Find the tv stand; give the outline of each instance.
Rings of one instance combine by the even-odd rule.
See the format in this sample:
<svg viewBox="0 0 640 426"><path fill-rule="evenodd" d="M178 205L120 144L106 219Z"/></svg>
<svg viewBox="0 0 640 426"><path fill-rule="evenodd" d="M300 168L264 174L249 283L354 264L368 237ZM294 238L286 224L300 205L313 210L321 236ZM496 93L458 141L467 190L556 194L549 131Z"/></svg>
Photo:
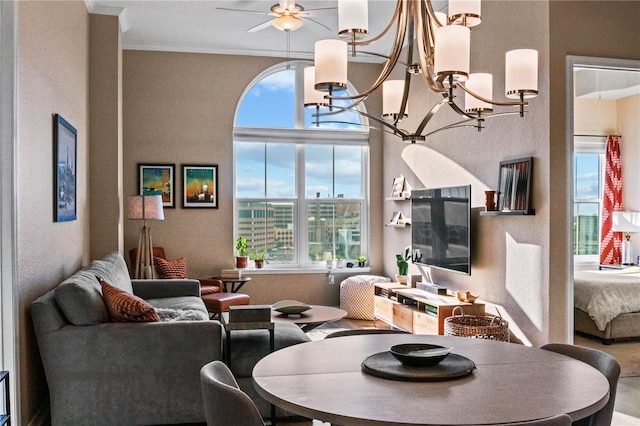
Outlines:
<svg viewBox="0 0 640 426"><path fill-rule="evenodd" d="M444 322L445 318L452 316L452 310L459 305L463 310L465 315L475 315L484 316L486 306L482 303L469 303L459 301L455 296L447 295L439 295L423 290L396 283L374 283L374 316L376 320L380 320L391 326L416 334L444 334Z"/></svg>

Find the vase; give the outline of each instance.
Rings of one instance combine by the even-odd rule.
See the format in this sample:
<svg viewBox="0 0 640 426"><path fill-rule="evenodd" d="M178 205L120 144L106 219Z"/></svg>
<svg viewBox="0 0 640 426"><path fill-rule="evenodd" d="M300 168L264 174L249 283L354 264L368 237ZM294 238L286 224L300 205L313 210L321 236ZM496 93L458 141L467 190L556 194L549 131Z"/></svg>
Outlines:
<svg viewBox="0 0 640 426"><path fill-rule="evenodd" d="M255 260L255 267L256 269L260 269L264 267L264 260Z"/></svg>
<svg viewBox="0 0 640 426"><path fill-rule="evenodd" d="M402 275L396 274L395 277L396 281L401 284L406 284L407 282L407 275Z"/></svg>
<svg viewBox="0 0 640 426"><path fill-rule="evenodd" d="M248 267L249 257L247 256L236 256L236 268L239 269L245 269Z"/></svg>

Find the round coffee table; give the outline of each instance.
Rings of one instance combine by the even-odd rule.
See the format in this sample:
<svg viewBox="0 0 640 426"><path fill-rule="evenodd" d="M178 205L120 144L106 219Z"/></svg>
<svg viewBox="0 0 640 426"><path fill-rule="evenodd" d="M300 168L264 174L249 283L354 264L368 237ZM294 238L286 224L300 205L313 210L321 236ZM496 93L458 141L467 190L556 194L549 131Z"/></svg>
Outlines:
<svg viewBox="0 0 640 426"><path fill-rule="evenodd" d="M340 320L347 315L346 311L338 308L319 305L311 305L312 308L298 315L289 315L280 313L274 310L271 313L271 318L273 322L288 322L297 324L306 331L308 331L324 323Z"/></svg>

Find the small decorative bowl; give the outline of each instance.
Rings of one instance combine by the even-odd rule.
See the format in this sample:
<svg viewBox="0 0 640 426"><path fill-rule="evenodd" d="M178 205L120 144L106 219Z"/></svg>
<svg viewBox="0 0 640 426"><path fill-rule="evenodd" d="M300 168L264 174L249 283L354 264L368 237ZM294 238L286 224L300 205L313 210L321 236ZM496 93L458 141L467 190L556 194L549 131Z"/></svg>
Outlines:
<svg viewBox="0 0 640 426"><path fill-rule="evenodd" d="M293 300L282 300L272 305L273 310L283 314L292 315L297 315L310 309L311 309L311 306L305 303Z"/></svg>
<svg viewBox="0 0 640 426"><path fill-rule="evenodd" d="M473 304L475 301L479 296L475 296L470 293L469 291L465 292L457 292L457 299L460 301Z"/></svg>
<svg viewBox="0 0 640 426"><path fill-rule="evenodd" d="M409 366L414 366L423 367L436 365L449 355L452 348L429 344L413 344L402 344L391 346L389 350L393 356L403 364Z"/></svg>

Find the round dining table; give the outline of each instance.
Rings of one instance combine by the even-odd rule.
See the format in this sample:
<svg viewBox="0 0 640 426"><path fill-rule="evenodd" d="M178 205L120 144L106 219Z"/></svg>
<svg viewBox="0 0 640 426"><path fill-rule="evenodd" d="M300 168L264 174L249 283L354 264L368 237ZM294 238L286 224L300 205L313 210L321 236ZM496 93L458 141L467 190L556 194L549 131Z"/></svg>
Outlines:
<svg viewBox="0 0 640 426"><path fill-rule="evenodd" d="M609 396L609 383L603 374L587 364L563 355L538 348L511 343L465 337L401 334L370 334L326 339L299 344L276 351L259 361L253 369L254 388L266 400L288 411L305 417L341 425L488 425L529 421L566 413L575 421L595 413L607 403ZM363 361L373 355L388 351L391 346L403 343L425 343L452 348L451 353L469 359L476 365L470 374L445 380L433 381L409 381L384 378L362 370Z"/></svg>

